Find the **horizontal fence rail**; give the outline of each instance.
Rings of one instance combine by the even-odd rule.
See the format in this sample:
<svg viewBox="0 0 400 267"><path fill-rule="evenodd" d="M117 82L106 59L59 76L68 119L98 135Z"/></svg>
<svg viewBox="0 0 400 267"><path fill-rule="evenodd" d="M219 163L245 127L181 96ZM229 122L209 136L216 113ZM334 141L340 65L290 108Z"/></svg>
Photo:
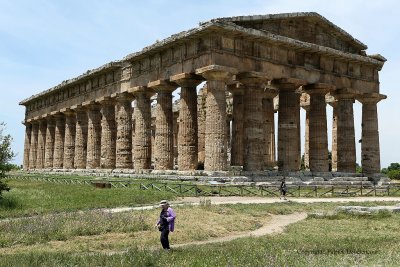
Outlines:
<svg viewBox="0 0 400 267"><path fill-rule="evenodd" d="M141 190L149 190L166 191L174 193L181 196L261 196L280 197L279 185L245 185L223 184L197 184L153 181L137 181L130 179L104 179L76 178L66 178L61 176L31 175L19 175L13 174L8 176L8 179L19 180L48 182L69 185L88 185L100 188L129 188L135 187ZM333 185L287 185L287 196L298 197L337 197L360 196L400 196L400 184L392 184L384 186L358 185L346 185L337 184Z"/></svg>

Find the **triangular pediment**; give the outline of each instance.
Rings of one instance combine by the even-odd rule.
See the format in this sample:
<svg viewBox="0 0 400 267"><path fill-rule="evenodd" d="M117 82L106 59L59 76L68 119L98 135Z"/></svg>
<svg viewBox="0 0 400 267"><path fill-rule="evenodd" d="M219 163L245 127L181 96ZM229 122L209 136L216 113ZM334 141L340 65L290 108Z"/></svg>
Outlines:
<svg viewBox="0 0 400 267"><path fill-rule="evenodd" d="M307 13L291 13L249 16L244 16L224 18L219 18L212 21L225 21L233 23L243 27L266 31L275 34L319 45L328 47L345 52L356 54L365 54L364 50L367 49L367 46L354 38L348 33L317 13L313 12Z"/></svg>

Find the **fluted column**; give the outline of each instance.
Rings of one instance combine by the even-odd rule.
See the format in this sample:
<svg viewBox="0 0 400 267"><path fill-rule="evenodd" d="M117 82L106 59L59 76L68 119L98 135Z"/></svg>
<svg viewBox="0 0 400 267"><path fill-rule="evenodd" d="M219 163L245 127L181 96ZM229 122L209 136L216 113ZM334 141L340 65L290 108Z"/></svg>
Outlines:
<svg viewBox="0 0 400 267"><path fill-rule="evenodd" d="M39 122L39 128L38 141L37 156L36 165L36 169L43 169L45 165L44 166L45 160L45 147L46 139L47 123L45 119L40 119Z"/></svg>
<svg viewBox="0 0 400 267"><path fill-rule="evenodd" d="M357 100L359 100L362 104L362 132L361 155L361 161L363 173L368 174L373 174L380 173L381 166L380 165L380 156L379 135L378 124L377 103L381 100L386 98L386 96L381 94L375 93L370 93L357 96Z"/></svg>
<svg viewBox="0 0 400 267"><path fill-rule="evenodd" d="M47 128L46 133L45 152L45 168L49 168L49 169L53 167L54 154L55 134L55 121L54 117L50 116L48 117L47 118Z"/></svg>
<svg viewBox="0 0 400 267"><path fill-rule="evenodd" d="M329 172L328 149L327 127L326 112L326 107L325 96L328 92L333 90L335 88L329 84L317 83L303 86L304 91L310 95L309 118L309 167L312 172Z"/></svg>
<svg viewBox="0 0 400 267"><path fill-rule="evenodd" d="M265 76L261 73L253 72L247 72L236 75L236 79L243 84L245 92L244 93L244 162L243 169L249 171L258 171L262 170L264 166L265 144L264 124L263 115L263 104L262 100L264 95L264 86L267 81Z"/></svg>
<svg viewBox="0 0 400 267"><path fill-rule="evenodd" d="M296 171L300 170L301 161L300 150L301 152L300 131L300 94L295 90L305 83L304 81L297 79L289 78L287 79L282 79L274 80L274 84L278 87L279 91L278 132L278 166L280 170L287 171Z"/></svg>
<svg viewBox="0 0 400 267"><path fill-rule="evenodd" d="M101 105L101 116L102 114L101 123L101 155L100 164L101 168L108 169L114 169L116 166L116 142L117 134L115 114L115 101L108 97L104 97L99 100Z"/></svg>
<svg viewBox="0 0 400 267"><path fill-rule="evenodd" d="M150 98L153 93L152 90L146 87L134 87L129 89L129 92L134 94L136 101L136 106L134 110L135 124L135 139L133 143L134 147L133 149L134 153L134 170L150 169L151 165L151 111Z"/></svg>
<svg viewBox="0 0 400 267"><path fill-rule="evenodd" d="M178 170L193 170L197 169L198 161L198 131L197 108L197 97L196 86L202 82L201 77L191 74L183 73L171 77L171 80L181 86L180 107L179 111L178 144Z"/></svg>
<svg viewBox="0 0 400 267"><path fill-rule="evenodd" d="M101 105L95 102L91 102L86 104L88 112L88 126L87 149L87 158L86 169L95 169L100 167L101 149L101 115L100 111Z"/></svg>
<svg viewBox="0 0 400 267"><path fill-rule="evenodd" d="M357 92L351 89L345 88L336 90L334 94L332 94L336 100L330 103L333 108L332 151L332 171L355 173L356 171L356 152L355 137L354 122L353 103Z"/></svg>
<svg viewBox="0 0 400 267"><path fill-rule="evenodd" d="M76 128L76 115L74 111L69 109L63 109L62 111L65 115L65 132L64 147L64 151L63 168L66 169L73 169L74 167L75 150Z"/></svg>
<svg viewBox="0 0 400 267"><path fill-rule="evenodd" d="M78 107L74 107L76 114L76 125L75 129L76 131L75 140L74 163L74 168L79 169L85 169L87 161L87 148L88 126L88 117L87 113L86 108L80 106Z"/></svg>
<svg viewBox="0 0 400 267"><path fill-rule="evenodd" d="M117 99L116 108L116 123L117 127L116 150L116 168L123 169L129 169L133 168L132 157L132 104L133 96L127 93L117 94L116 101Z"/></svg>
<svg viewBox="0 0 400 267"><path fill-rule="evenodd" d="M232 94L233 107L232 112L232 132L231 155L231 166L243 166L244 148L244 143L243 145L244 137L244 130L243 126L244 122L244 87L240 84L233 84L228 86L228 87Z"/></svg>
<svg viewBox="0 0 400 267"><path fill-rule="evenodd" d="M206 110L205 105L206 101L207 89L207 85L206 83L202 89L200 89L199 94L197 99L198 105L197 103L198 124L198 165L204 167L205 153L205 130Z"/></svg>
<svg viewBox="0 0 400 267"><path fill-rule="evenodd" d="M275 130L274 107L274 103L273 98L277 95L277 91L272 89L267 89L264 94L262 101L262 106L263 112L262 110L264 120L263 123L265 145L264 154L264 167L268 169L273 169L276 163L275 154Z"/></svg>
<svg viewBox="0 0 400 267"><path fill-rule="evenodd" d="M29 168L32 169L36 169L37 148L38 144L38 137L39 125L38 121L33 121L32 124L32 130L30 147L29 162Z"/></svg>
<svg viewBox="0 0 400 267"><path fill-rule="evenodd" d="M25 126L25 130L24 149L23 168L24 170L28 170L30 169L29 162L30 150L31 144L32 128L32 124L27 122L23 122L23 123Z"/></svg>
<svg viewBox="0 0 400 267"><path fill-rule="evenodd" d="M155 142L155 149L154 153L155 161L155 170L169 170L173 169L173 161L174 157L173 150L173 124L172 101L172 93L177 87L177 85L163 80L158 80L149 83L148 86L149 88L153 88L157 93L156 119Z"/></svg>
<svg viewBox="0 0 400 267"><path fill-rule="evenodd" d="M212 65L203 68L197 69L195 73L202 75L207 81L206 116L205 143L205 162L204 166L206 171L222 171L227 169L227 147L226 124L226 96L225 91L226 87L226 83L236 71L235 69L216 65Z"/></svg>
<svg viewBox="0 0 400 267"><path fill-rule="evenodd" d="M55 123L55 136L54 149L53 164L53 168L58 169L59 169L63 168L64 150L65 128L65 116L61 113L54 113Z"/></svg>

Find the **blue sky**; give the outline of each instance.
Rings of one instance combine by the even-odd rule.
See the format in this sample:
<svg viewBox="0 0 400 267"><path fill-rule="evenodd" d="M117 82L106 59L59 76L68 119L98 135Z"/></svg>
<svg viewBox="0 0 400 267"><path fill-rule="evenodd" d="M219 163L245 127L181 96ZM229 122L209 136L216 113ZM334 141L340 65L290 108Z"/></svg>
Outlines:
<svg viewBox="0 0 400 267"><path fill-rule="evenodd" d="M309 0L265 0L261 1L223 0L202 0L198 1L158 0L137 1L119 0L52 1L42 0L29 1L17 0L0 0L0 121L7 123L7 130L14 138L13 148L18 154L14 162L21 165L23 152L24 128L21 122L24 118L24 107L18 105L19 101L92 69L111 61L121 59L128 54L140 50L144 47L178 32L196 27L200 21L205 21L216 17L293 12L317 12L355 37L368 46L367 54L381 53L388 60L380 73L381 93L388 95L388 99L378 103L381 153L381 164L384 168L392 162L400 162L400 141L400 97L397 78L400 73L400 54L398 50L400 38L400 1L382 0L378 1L366 0L329 1ZM356 140L361 137L361 103L355 102L355 116ZM331 110L328 106L328 129L331 130ZM360 162L360 148L357 142L358 162Z"/></svg>

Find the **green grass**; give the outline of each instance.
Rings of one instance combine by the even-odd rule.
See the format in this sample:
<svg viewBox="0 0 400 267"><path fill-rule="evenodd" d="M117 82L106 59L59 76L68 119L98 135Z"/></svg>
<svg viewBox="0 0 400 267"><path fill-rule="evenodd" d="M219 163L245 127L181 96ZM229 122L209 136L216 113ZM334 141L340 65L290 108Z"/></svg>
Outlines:
<svg viewBox="0 0 400 267"><path fill-rule="evenodd" d="M306 220L290 226L284 234L254 238L246 238L220 244L216 244L178 248L168 253L158 250L139 249L134 246L129 247L127 253L109 255L101 253L82 253L78 251L74 253L48 252L23 253L8 255L2 255L0 266L397 266L400 259L400 231L400 214L380 213L372 215L350 215L343 213L314 217L310 217ZM310 210L331 209L326 206L316 206L312 204L305 208ZM276 204L256 205L256 209L267 208ZM248 210L253 210L254 205L246 206ZM238 208L243 211L243 206ZM277 211L280 207L274 207Z"/></svg>
<svg viewBox="0 0 400 267"><path fill-rule="evenodd" d="M12 188L9 192L5 192L2 199L0 199L0 218L24 216L30 216L52 212L69 211L73 211L81 209L86 209L106 207L133 206L143 204L155 204L161 199L167 199L172 200L176 197L173 193L167 192L160 192L151 190L145 191L141 190L137 187L105 189L98 189L94 187L86 185L67 185L44 182L14 180L10 180L6 183Z"/></svg>

